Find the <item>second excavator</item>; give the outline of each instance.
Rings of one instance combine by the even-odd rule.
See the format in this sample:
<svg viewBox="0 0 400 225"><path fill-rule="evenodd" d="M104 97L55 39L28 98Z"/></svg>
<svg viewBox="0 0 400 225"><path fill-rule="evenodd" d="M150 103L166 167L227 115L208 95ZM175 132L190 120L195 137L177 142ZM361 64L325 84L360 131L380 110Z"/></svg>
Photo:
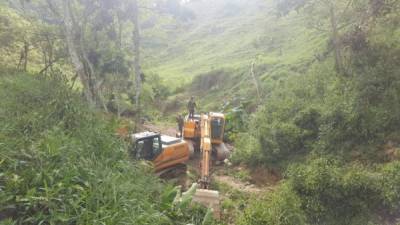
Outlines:
<svg viewBox="0 0 400 225"><path fill-rule="evenodd" d="M220 214L219 209L220 200L218 191L210 190L211 178L211 167L214 161L223 161L228 157L229 151L226 147L223 141L225 122L225 116L221 113L210 112L206 114L196 115L192 117L186 116L184 123L183 134L179 135L183 139L168 136L148 131L129 135L133 145L131 151L136 159L141 159L151 161L154 165L155 171L159 174L164 174L170 171L174 171L183 166L185 167L190 155L194 155L199 157L200 171L200 177L198 181L199 186L196 191L193 200L205 206L213 209L214 215L218 219Z"/></svg>
<svg viewBox="0 0 400 225"><path fill-rule="evenodd" d="M199 181L200 187L196 192L193 200L213 209L215 218L218 218L220 214L219 209L219 204L220 200L218 191L210 190L211 176L210 172L212 163L214 161L224 161L229 155L229 151L226 147L223 141L225 122L225 116L221 113L211 112L207 114L195 115L191 118L187 116L184 124L183 137L189 145L189 149L200 152L200 177Z"/></svg>

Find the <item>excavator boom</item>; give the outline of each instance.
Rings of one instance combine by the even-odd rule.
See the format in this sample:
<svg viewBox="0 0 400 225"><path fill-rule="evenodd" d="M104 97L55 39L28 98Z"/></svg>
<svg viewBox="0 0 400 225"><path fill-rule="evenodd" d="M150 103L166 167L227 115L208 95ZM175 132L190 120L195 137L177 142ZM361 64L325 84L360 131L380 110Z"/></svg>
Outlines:
<svg viewBox="0 0 400 225"><path fill-rule="evenodd" d="M205 189L209 189L210 177L210 169L211 153L212 149L210 133L211 133L209 119L207 115L202 115L201 118L201 147L200 145L202 155L201 166L201 177L200 182L201 188Z"/></svg>
<svg viewBox="0 0 400 225"><path fill-rule="evenodd" d="M214 213L214 218L219 218L220 214L219 204L220 204L219 196L219 192L214 190L209 190L210 186L210 173L211 155L212 149L210 119L208 115L203 114L200 121L201 135L200 139L201 159L201 177L199 182L200 184L200 189L197 189L194 197L194 201L198 202L212 209Z"/></svg>

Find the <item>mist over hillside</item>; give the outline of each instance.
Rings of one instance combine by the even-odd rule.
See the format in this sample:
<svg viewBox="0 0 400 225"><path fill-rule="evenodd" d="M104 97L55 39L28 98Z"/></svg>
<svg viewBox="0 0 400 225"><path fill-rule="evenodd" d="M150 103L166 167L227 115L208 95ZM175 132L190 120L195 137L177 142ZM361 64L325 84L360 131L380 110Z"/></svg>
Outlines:
<svg viewBox="0 0 400 225"><path fill-rule="evenodd" d="M179 77L181 81L189 81L193 76L219 68L229 67L230 68L241 67L251 62L258 55L263 53L262 47L256 45L260 40L264 38L269 21L265 17L275 18L272 11L272 4L268 4L263 1L242 1L244 0L230 1L218 0L216 1L207 0L205 1L193 1L183 5L193 11L195 15L194 19L184 23L177 23L173 32L166 32L167 34L158 46L152 46L145 50L146 59L150 61L146 67L149 71L160 74L163 79L171 81Z"/></svg>

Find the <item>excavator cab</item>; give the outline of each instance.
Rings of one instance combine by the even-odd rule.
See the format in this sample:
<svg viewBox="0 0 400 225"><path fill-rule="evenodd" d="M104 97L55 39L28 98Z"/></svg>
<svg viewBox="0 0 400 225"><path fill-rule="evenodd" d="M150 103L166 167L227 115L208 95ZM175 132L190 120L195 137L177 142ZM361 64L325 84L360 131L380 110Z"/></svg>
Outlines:
<svg viewBox="0 0 400 225"><path fill-rule="evenodd" d="M141 132L143 133L138 133L133 135L133 138L134 142L132 151L136 159L141 159L151 161L155 159L162 151L161 137L160 134L155 133L151 132Z"/></svg>
<svg viewBox="0 0 400 225"><path fill-rule="evenodd" d="M208 114L210 119L211 137L212 144L219 144L223 143L223 139L225 126L225 118L224 114L220 113L211 112ZM201 120L201 115L200 115L195 114L193 118L186 117L184 125L184 129L183 136L186 139L196 139L200 138L201 134L200 124Z"/></svg>
<svg viewBox="0 0 400 225"><path fill-rule="evenodd" d="M136 133L131 135L132 141L132 146L131 150L135 159L142 160L151 161L153 164L156 172L160 172L164 173L177 167L181 167L181 165L186 163L189 158L190 153L188 143L182 139L168 136L153 132L147 132Z"/></svg>
<svg viewBox="0 0 400 225"><path fill-rule="evenodd" d="M210 119L211 139L212 144L219 144L223 143L224 132L225 124L225 119L224 114L220 113L218 113L210 112L209 115Z"/></svg>
<svg viewBox="0 0 400 225"><path fill-rule="evenodd" d="M189 144L189 148L195 150L200 151L201 127L201 122L204 118L205 114L207 116L207 120L209 124L210 134L210 140L212 145L213 153L213 157L219 161L225 160L229 156L229 151L226 147L223 141L225 125L225 118L224 114L215 112L210 112L202 115L195 114L193 118L186 117L184 122L183 137Z"/></svg>

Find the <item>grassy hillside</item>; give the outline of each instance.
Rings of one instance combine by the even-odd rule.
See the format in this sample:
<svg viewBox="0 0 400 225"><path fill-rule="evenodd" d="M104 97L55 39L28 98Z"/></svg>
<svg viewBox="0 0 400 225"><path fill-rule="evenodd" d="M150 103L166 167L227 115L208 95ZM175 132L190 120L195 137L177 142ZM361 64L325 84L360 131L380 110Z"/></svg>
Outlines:
<svg viewBox="0 0 400 225"><path fill-rule="evenodd" d="M196 96L202 111L212 110L217 111L240 107L244 107L249 112L254 112L257 102L257 95L253 78L250 71L252 63L254 63L254 73L260 83L259 87L262 98L266 98L281 84L291 77L304 75L308 67L317 60L316 56L325 54L327 47L328 35L306 27L306 18L293 13L285 17L278 17L274 1L220 1L195 1L187 5L196 13L196 20L182 25L173 32L167 32L167 36L161 41L162 45L149 45L144 48L147 73L153 73L158 74L168 87L178 90L178 95L170 98L175 108L184 108L184 103L190 94Z"/></svg>
<svg viewBox="0 0 400 225"><path fill-rule="evenodd" d="M272 2L264 1L252 1L251 3L243 1L234 1L230 3L226 1L205 1L195 2L188 5L197 15L197 19L180 27L180 30L171 33L164 41L164 47L158 46L154 48L145 49L148 71L158 73L169 83L174 86L191 80L194 76L222 68L237 69L249 68L253 60L259 65L266 65L268 71L273 71L288 65L297 66L311 61L316 53L320 52L325 44L325 38L305 28L303 19L294 16L285 18L278 18ZM261 71L262 75L266 76L265 71Z"/></svg>
<svg viewBox="0 0 400 225"><path fill-rule="evenodd" d="M368 1L355 3L351 16L342 19L347 22L339 32L341 58L345 72L336 69L331 33L319 27L312 27L311 12L300 9L278 18L271 1L257 1L247 4L242 1L209 3L195 2L192 9L197 11L198 19L179 32L167 47L159 49L159 54L153 54L151 71L160 74L172 87L188 81L187 88L173 98L184 102L190 95L195 95L200 103L200 110L225 110L228 120L228 139L235 142L235 150L231 158L234 163L258 167L274 168L282 174L284 179L274 193L265 195L263 199L255 199L239 217L238 224L395 224L398 217L398 169L400 109L399 62L400 49L399 34L399 5L393 2L373 12L375 5ZM262 97L258 99L250 68L251 62L255 63L254 71ZM228 8L235 13L225 13ZM319 15L321 21L327 15ZM211 8L206 12L205 5Z"/></svg>

